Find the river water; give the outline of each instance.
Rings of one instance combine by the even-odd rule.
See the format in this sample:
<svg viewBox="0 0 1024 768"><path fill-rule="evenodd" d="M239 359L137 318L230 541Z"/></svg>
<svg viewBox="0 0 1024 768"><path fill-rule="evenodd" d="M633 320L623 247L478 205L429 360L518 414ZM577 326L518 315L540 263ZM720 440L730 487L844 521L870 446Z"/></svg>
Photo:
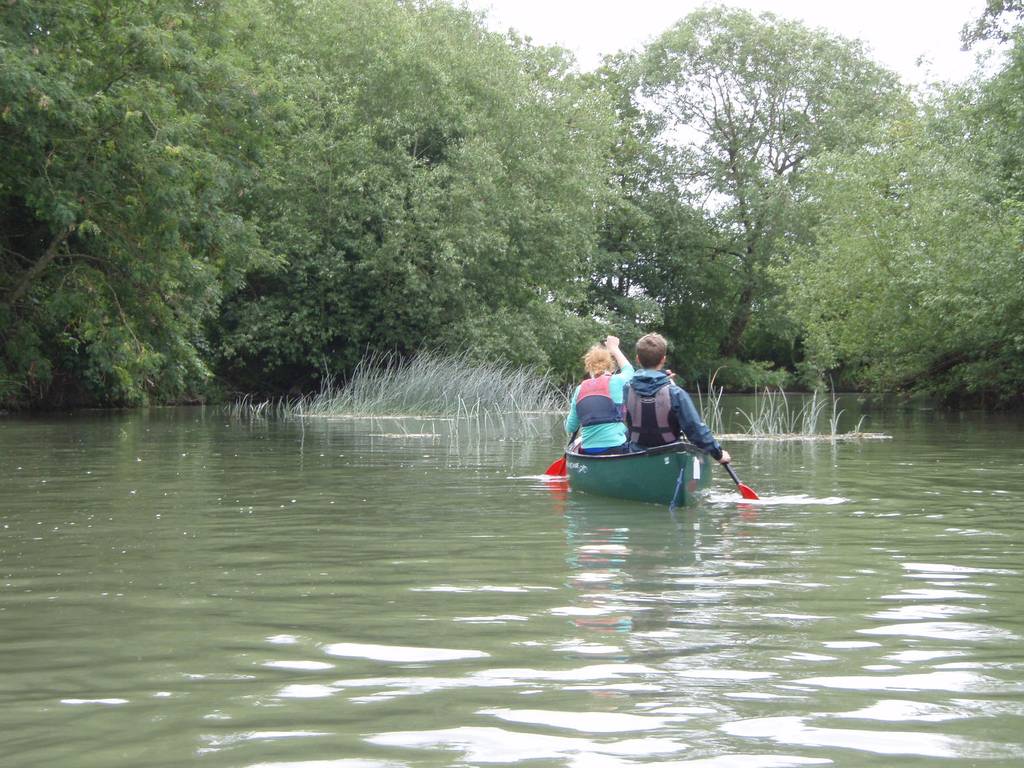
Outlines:
<svg viewBox="0 0 1024 768"><path fill-rule="evenodd" d="M795 766L1007 766L1024 764L1024 440L1024 423L1019 417L906 411L870 413L863 427L892 439L834 444L728 443L740 478L762 495L762 503L744 504L723 472L699 504L678 510L585 496L535 477L561 452L557 421L540 418L526 429L426 420L230 421L217 409L164 410L0 419L0 766L368 768L508 764L610 768L642 765L747 768Z"/></svg>

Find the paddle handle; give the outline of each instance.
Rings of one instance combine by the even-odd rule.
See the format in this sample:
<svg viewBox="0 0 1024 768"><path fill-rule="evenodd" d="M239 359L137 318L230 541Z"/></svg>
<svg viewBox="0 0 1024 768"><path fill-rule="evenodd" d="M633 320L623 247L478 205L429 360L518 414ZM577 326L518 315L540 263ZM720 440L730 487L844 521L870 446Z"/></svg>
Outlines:
<svg viewBox="0 0 1024 768"><path fill-rule="evenodd" d="M741 482L729 463L722 464L736 485L742 497L746 499L756 500L760 498L758 495L753 489Z"/></svg>

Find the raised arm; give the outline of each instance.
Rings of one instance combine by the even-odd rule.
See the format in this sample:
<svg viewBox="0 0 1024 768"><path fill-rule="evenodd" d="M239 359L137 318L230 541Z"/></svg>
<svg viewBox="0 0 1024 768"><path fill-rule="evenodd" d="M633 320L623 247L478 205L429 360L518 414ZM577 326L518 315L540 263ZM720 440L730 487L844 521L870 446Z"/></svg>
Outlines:
<svg viewBox="0 0 1024 768"><path fill-rule="evenodd" d="M604 341L604 346L612 355L618 365L619 369L623 371L627 369L632 370L632 366L626 357L621 351L620 346L620 341L617 336L609 335Z"/></svg>

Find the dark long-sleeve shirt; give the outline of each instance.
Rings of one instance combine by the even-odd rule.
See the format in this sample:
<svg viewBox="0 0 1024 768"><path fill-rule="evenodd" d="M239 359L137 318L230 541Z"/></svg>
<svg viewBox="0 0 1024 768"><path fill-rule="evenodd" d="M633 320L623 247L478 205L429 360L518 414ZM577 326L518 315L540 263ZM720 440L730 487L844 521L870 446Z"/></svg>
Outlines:
<svg viewBox="0 0 1024 768"><path fill-rule="evenodd" d="M722 457L722 447L702 419L687 392L673 383L667 374L659 370L642 369L635 372L634 376L626 386L623 395L624 402L628 402L628 392L631 387L642 397L652 396L663 387L669 386L672 411L675 415L683 435L696 446L708 452L717 460Z"/></svg>

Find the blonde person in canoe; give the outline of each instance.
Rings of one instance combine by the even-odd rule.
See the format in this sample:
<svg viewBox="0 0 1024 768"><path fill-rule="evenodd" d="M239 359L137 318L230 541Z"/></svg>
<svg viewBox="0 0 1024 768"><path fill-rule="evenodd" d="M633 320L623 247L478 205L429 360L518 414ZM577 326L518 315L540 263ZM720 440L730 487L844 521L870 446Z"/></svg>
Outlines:
<svg viewBox="0 0 1024 768"><path fill-rule="evenodd" d="M573 392L570 409L565 422L565 428L568 435L580 430L582 442L580 452L588 454L611 454L628 452L626 425L623 420L624 412L623 388L633 375L634 369L620 349L618 336L608 336L603 343L591 347L582 360L588 376Z"/></svg>

